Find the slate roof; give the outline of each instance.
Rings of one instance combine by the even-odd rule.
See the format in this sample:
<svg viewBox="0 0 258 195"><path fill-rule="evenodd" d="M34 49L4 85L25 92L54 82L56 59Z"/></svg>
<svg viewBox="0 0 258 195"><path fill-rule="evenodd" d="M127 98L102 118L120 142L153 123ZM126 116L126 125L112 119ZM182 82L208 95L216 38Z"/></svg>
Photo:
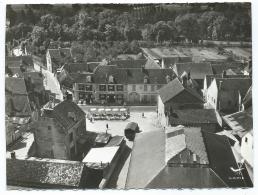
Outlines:
<svg viewBox="0 0 258 195"><path fill-rule="evenodd" d="M5 113L9 116L13 116L11 115L18 116L30 116L31 114L31 109L29 100L27 95L15 95L13 96L6 96L5 101Z"/></svg>
<svg viewBox="0 0 258 195"><path fill-rule="evenodd" d="M15 159L7 159L6 165L7 167L6 171L7 175L7 185L17 185L33 187L42 187L46 186L61 187L79 187L80 185L84 167L83 163L70 161L66 161L62 162L51 159L47 159L43 161L42 160L30 159L23 160Z"/></svg>
<svg viewBox="0 0 258 195"><path fill-rule="evenodd" d="M135 188L135 189L140 188L144 188L150 181L153 178L164 168L165 164L165 135L164 131L160 129L156 131L144 132L136 135L134 143L132 150L129 166L125 187L126 189Z"/></svg>
<svg viewBox="0 0 258 195"><path fill-rule="evenodd" d="M238 137L243 137L246 133L252 131L253 127L253 117L251 112L251 114L247 112L243 111L235 113L229 115L223 116L223 118L227 125L233 130L233 134L240 136Z"/></svg>
<svg viewBox="0 0 258 195"><path fill-rule="evenodd" d="M135 188L133 189L146 188L194 188L221 187L225 187L225 184L221 180L210 168L186 167L179 167L181 166L171 167L167 166L165 162L165 131L161 130L137 134L135 140L134 145L132 151L126 183L125 189ZM196 143L197 145L200 143Z"/></svg>
<svg viewBox="0 0 258 195"><path fill-rule="evenodd" d="M222 73L224 70L228 70L230 68L228 67L223 64L215 64L217 65L212 65L213 74L222 74Z"/></svg>
<svg viewBox="0 0 258 195"><path fill-rule="evenodd" d="M23 78L7 77L5 79L5 90L12 93L12 94L27 95L27 91L24 79Z"/></svg>
<svg viewBox="0 0 258 195"><path fill-rule="evenodd" d="M70 48L61 48L57 49L48 49L49 54L51 59L52 59L54 63L59 63L62 58L69 57L71 56L71 53Z"/></svg>
<svg viewBox="0 0 258 195"><path fill-rule="evenodd" d="M132 69L126 69L127 79L127 83L130 84L144 84L144 77L148 78L148 84L166 84L167 82L166 77L169 76L171 80L175 78L175 75L172 69Z"/></svg>
<svg viewBox="0 0 258 195"><path fill-rule="evenodd" d="M105 147L118 146L120 146L124 141L124 136L115 136L113 137L112 137L110 141L109 141L107 145L105 145Z"/></svg>
<svg viewBox="0 0 258 195"><path fill-rule="evenodd" d="M23 63L23 65L28 66L34 66L34 65L33 61L32 56L9 56L5 58L7 66L9 67L10 65L10 67L13 66L20 66L21 63Z"/></svg>
<svg viewBox="0 0 258 195"><path fill-rule="evenodd" d="M149 59L140 59L132 60L134 59L124 60L114 60L107 63L107 64L112 65L116 65L119 67L117 68L130 69L136 68L139 69L143 67L146 69L160 69L160 67L154 60L147 58Z"/></svg>
<svg viewBox="0 0 258 195"><path fill-rule="evenodd" d="M200 63L189 62L185 63L176 63L173 68L176 74L180 77L184 71L188 72L190 71L192 80L193 79L204 79L206 75L210 75L213 74L212 68L210 63Z"/></svg>
<svg viewBox="0 0 258 195"><path fill-rule="evenodd" d="M72 82L77 83L85 83L89 82L87 80L87 76L91 76L92 78L91 77L93 84L95 81L94 73L70 73L69 76L72 81Z"/></svg>
<svg viewBox="0 0 258 195"><path fill-rule="evenodd" d="M109 62L109 64L113 65L117 65L119 69L120 68L140 68L146 64L147 60L145 59L142 59L138 60L114 60Z"/></svg>
<svg viewBox="0 0 258 195"><path fill-rule="evenodd" d="M149 48L141 48L142 51L149 57L153 59L161 59L161 56L158 55Z"/></svg>
<svg viewBox="0 0 258 195"><path fill-rule="evenodd" d="M95 83L107 83L108 81L109 76L112 75L114 78L114 83L121 84L126 84L127 78L126 71L124 69L120 69L115 65L101 65L95 68L94 75Z"/></svg>
<svg viewBox="0 0 258 195"><path fill-rule="evenodd" d="M29 76L31 79L32 84L33 82L34 88L33 90L37 92L40 92L44 90L45 88L43 83L44 77L42 73L38 72L25 72L24 75L24 79L27 80L28 80Z"/></svg>
<svg viewBox="0 0 258 195"><path fill-rule="evenodd" d="M239 176L238 172L233 172L231 169L232 166L234 169L238 169L238 165L237 164L228 139L226 136L217 135L212 133L204 132L203 131L203 135L206 148L208 155L208 156L210 167L224 182L228 187L247 187L243 179Z"/></svg>
<svg viewBox="0 0 258 195"><path fill-rule="evenodd" d="M199 164L204 165L208 165L209 163L201 131L201 128L197 128L193 127L190 128L182 127L180 128L171 128L167 129L166 134L166 162L170 164L171 163L178 165L187 164L187 165L191 164L194 165ZM194 162L193 154L194 155L196 155L196 162Z"/></svg>
<svg viewBox="0 0 258 195"><path fill-rule="evenodd" d="M146 59L142 53L138 53L140 54L135 55L137 54L119 54L116 58L116 59L121 60L126 60L130 59L133 60Z"/></svg>
<svg viewBox="0 0 258 195"><path fill-rule="evenodd" d="M69 100L66 100L54 106L53 110L49 112L45 110L43 112L43 116L56 119L60 124L66 128L66 130L67 130L77 123L79 121L84 118L85 118L85 114L78 105L73 102ZM76 118L74 121L70 116L69 118L69 113L74 113Z"/></svg>
<svg viewBox="0 0 258 195"><path fill-rule="evenodd" d="M78 73L89 72L93 72L95 69L100 63L101 62L86 62L84 63L71 63L64 65L64 69L70 73Z"/></svg>
<svg viewBox="0 0 258 195"><path fill-rule="evenodd" d="M227 91L234 90L239 91L243 98L243 96L245 96L252 83L252 79L248 78L215 78L215 80L218 88L221 80L221 89L225 91Z"/></svg>
<svg viewBox="0 0 258 195"><path fill-rule="evenodd" d="M159 94L163 103L164 103L172 99L178 95L183 91L185 90L186 91L195 97L201 101L199 102L203 102L202 97L193 89L189 88L185 88L178 78L176 78L170 82L166 85L159 89Z"/></svg>
<svg viewBox="0 0 258 195"><path fill-rule="evenodd" d="M23 77L24 73L22 72L20 67L6 67L7 70L8 68L8 72L9 70L12 76L15 75L19 77Z"/></svg>
<svg viewBox="0 0 258 195"><path fill-rule="evenodd" d="M214 78L222 78L222 74L215 74L213 75L206 75L206 84L207 88L209 87L212 82ZM249 76L245 75L231 75L227 74L223 77L228 78L250 78Z"/></svg>
<svg viewBox="0 0 258 195"><path fill-rule="evenodd" d="M160 65L159 65L153 60L148 58L146 62L144 67L146 68L144 69L160 69Z"/></svg>
<svg viewBox="0 0 258 195"><path fill-rule="evenodd" d="M181 125L198 124L202 124L206 123L208 124L213 123L218 124L218 120L217 118L216 111L213 109L184 109L182 110L173 110L173 115L169 117L169 121L171 125Z"/></svg>
<svg viewBox="0 0 258 195"><path fill-rule="evenodd" d="M217 188L226 187L226 186L220 178L209 168L203 168L194 167L196 168L188 167L170 167L166 166L160 171L158 175L153 178L152 179L146 187L146 188L151 189L164 189L175 188L173 189L186 188Z"/></svg>

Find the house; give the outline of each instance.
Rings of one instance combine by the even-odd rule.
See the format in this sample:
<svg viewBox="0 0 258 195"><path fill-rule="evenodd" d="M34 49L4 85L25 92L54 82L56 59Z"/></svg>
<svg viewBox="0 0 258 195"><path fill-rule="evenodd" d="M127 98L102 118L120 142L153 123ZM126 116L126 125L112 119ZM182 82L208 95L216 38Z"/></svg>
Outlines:
<svg viewBox="0 0 258 195"><path fill-rule="evenodd" d="M122 63L118 65L104 64L98 65L92 72L70 73L63 73L63 77L67 77L62 81L68 83L73 83L74 101L78 102L79 100L83 100L87 103L118 104L124 104L126 101L130 104L156 104L157 100L158 90L160 88L175 77L172 69L167 69L147 68L141 67L145 63L149 63L144 60L139 60L134 64L134 60L130 60L126 61L122 60L120 61L115 61L114 63Z"/></svg>
<svg viewBox="0 0 258 195"><path fill-rule="evenodd" d="M126 69L127 82L128 102L132 104L144 103L147 104L157 104L158 90L176 77L172 69L147 69L143 68L139 69L128 69L130 68Z"/></svg>
<svg viewBox="0 0 258 195"><path fill-rule="evenodd" d="M198 63L192 62L187 62L185 63L176 63L173 67L173 69L175 73L178 77L181 77L184 72L189 73L191 74L191 78L197 82L202 89L204 81L206 75L212 75L213 73L212 68L210 63L202 62Z"/></svg>
<svg viewBox="0 0 258 195"><path fill-rule="evenodd" d="M125 147L125 142L122 142L124 143L116 146L109 146L97 148L92 148L85 157L82 162L89 168L92 170L92 174L94 177L98 177L99 183L98 187L101 189L105 188L118 164L120 163L120 158L123 153Z"/></svg>
<svg viewBox="0 0 258 195"><path fill-rule="evenodd" d="M202 130L210 132L215 133L221 130L222 128L222 119L218 113L213 109L185 109L181 110L173 110L173 111L169 117L169 125L171 126L175 126L182 125L188 127L201 127Z"/></svg>
<svg viewBox="0 0 258 195"><path fill-rule="evenodd" d="M107 103L112 104L117 103L122 105L127 98L127 80L126 71L123 69L118 68L118 66L114 65L103 65L96 67L96 68L94 72L94 82L96 86L94 93L94 100L103 104Z"/></svg>
<svg viewBox="0 0 258 195"><path fill-rule="evenodd" d="M6 114L11 117L13 116L20 117L30 117L32 113L29 100L27 91L24 79L23 78L7 77L5 79L5 98Z"/></svg>
<svg viewBox="0 0 258 195"><path fill-rule="evenodd" d="M45 159L31 157L27 159L6 159L7 169L7 185L29 187L40 189L59 189L64 188L68 189L89 188L93 185L98 186L98 182L94 180L95 176L91 172L91 171L84 163L76 161L72 161L51 159Z"/></svg>
<svg viewBox="0 0 258 195"><path fill-rule="evenodd" d="M231 134L235 136L238 140L240 145L240 151L238 151L243 159L244 159L245 165L247 169L251 179L253 179L253 157L254 153L253 146L253 121L252 112L250 113L251 112L244 110L246 111L242 111L234 113L229 115L223 116L223 119L226 125L232 130Z"/></svg>
<svg viewBox="0 0 258 195"><path fill-rule="evenodd" d="M238 167L230 147L228 140L225 136L220 136L215 134L203 132L200 128L187 127L180 127L171 127L164 131L163 130L144 133L136 136L131 156L126 183L126 189L137 188L153 189L158 188L166 189L169 188L209 188L232 187L244 187L248 186L243 179L239 175L240 174L232 171L229 167ZM222 159L220 156L220 152L223 157Z"/></svg>
<svg viewBox="0 0 258 195"><path fill-rule="evenodd" d="M26 132L28 129L28 125L30 121L30 117L8 117L6 114L5 119L6 137L6 146L9 146L13 144L20 138L21 138L25 131Z"/></svg>
<svg viewBox="0 0 258 195"><path fill-rule="evenodd" d="M201 96L196 90L190 87L188 87L187 80L183 79L181 82L179 79L180 78L176 78L170 82L166 85L159 89L158 104L157 102L158 108L158 118L162 125L164 126L168 125L168 118L171 114L173 110L184 109L199 109L203 108L203 100Z"/></svg>
<svg viewBox="0 0 258 195"><path fill-rule="evenodd" d="M214 78L207 90L206 95L207 106L209 106L221 112L228 113L233 113L240 110L241 109L242 101L247 92L251 85L252 80L249 78Z"/></svg>
<svg viewBox="0 0 258 195"><path fill-rule="evenodd" d="M253 135L253 130L251 130L242 137L241 143L241 147L240 152L241 150L241 156L243 157L245 164L246 167L249 175L253 183L253 171L254 151L253 146L254 142Z"/></svg>
<svg viewBox="0 0 258 195"><path fill-rule="evenodd" d="M84 139L85 135L86 129L85 113L73 102L69 100L64 101L56 104L55 100L50 100L42 109L40 115L38 119L34 124L33 133L34 131L34 137L36 148L37 157L46 158L63 159L70 160L74 160L82 157L83 151L79 151L80 145L80 139Z"/></svg>
<svg viewBox="0 0 258 195"><path fill-rule="evenodd" d="M61 66L72 58L71 49L69 48L60 48L56 49L48 49L46 54L46 58L47 68L50 72L55 73L59 67L60 69L61 67Z"/></svg>
<svg viewBox="0 0 258 195"><path fill-rule="evenodd" d="M23 73L27 71L32 71L34 66L34 64L31 56L19 56L17 57L6 57L5 60L5 68L6 73L10 76L21 77L19 78L23 77Z"/></svg>
<svg viewBox="0 0 258 195"><path fill-rule="evenodd" d="M250 78L250 77L245 75L233 74L227 71L222 71L222 73L220 74L206 75L204 80L203 91L203 95L205 99L206 102L207 100L207 91L210 86L212 81L213 81L214 78Z"/></svg>
<svg viewBox="0 0 258 195"><path fill-rule="evenodd" d="M5 80L5 107L6 121L5 119L6 125L6 144L8 145L13 143L25 132L27 124L29 123L32 116L32 111L28 96L28 95L25 83L23 78L6 77Z"/></svg>
<svg viewBox="0 0 258 195"><path fill-rule="evenodd" d="M44 75L40 72L35 72L35 71L33 72L26 72L23 74L26 86L28 93L29 100L35 104L36 108L37 109L41 108L41 106L45 105L49 99L49 94L45 88L44 83L44 79L45 79Z"/></svg>

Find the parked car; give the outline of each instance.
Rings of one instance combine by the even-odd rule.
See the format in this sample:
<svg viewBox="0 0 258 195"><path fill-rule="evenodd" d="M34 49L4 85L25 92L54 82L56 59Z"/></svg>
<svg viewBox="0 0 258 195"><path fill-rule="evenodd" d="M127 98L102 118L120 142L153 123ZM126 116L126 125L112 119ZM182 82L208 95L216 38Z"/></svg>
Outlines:
<svg viewBox="0 0 258 195"><path fill-rule="evenodd" d="M138 133L140 132L138 124L134 122L130 122L130 124L129 122L125 128L124 133L124 134L126 138L130 141L133 141L137 132Z"/></svg>

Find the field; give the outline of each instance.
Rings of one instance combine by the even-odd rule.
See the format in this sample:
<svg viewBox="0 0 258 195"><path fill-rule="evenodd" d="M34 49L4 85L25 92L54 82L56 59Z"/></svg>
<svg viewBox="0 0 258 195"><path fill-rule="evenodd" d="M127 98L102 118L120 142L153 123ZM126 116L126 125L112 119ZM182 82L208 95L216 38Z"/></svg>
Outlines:
<svg viewBox="0 0 258 195"><path fill-rule="evenodd" d="M203 47L187 47L179 46L175 46L173 47L166 47L154 48L148 49L148 52L154 56L159 56L160 58L165 57L172 57L179 56L177 57L191 56L193 61L195 62L199 62L205 60L226 60L228 56L218 54L218 52L217 48Z"/></svg>

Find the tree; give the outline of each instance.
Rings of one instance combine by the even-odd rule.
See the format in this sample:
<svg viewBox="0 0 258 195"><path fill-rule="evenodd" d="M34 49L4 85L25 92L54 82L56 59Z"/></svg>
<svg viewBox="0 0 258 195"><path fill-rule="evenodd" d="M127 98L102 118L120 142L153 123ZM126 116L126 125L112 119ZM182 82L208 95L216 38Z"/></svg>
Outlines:
<svg viewBox="0 0 258 195"><path fill-rule="evenodd" d="M106 41L111 41L122 40L123 38L122 34L119 32L117 28L111 25L109 25L107 24L105 28L106 29L104 33L106 36Z"/></svg>
<svg viewBox="0 0 258 195"><path fill-rule="evenodd" d="M33 9L32 11L31 7L29 7L26 11L26 17L25 17L27 22L30 24L35 24L37 20L36 14L35 16Z"/></svg>
<svg viewBox="0 0 258 195"><path fill-rule="evenodd" d="M200 29L197 20L197 15L195 14L187 14L180 16L176 17L175 22L177 29L179 33L180 34L184 36L188 39L194 42L198 42L198 41L200 37Z"/></svg>
<svg viewBox="0 0 258 195"><path fill-rule="evenodd" d="M130 42L134 40L140 40L142 39L142 35L140 30L135 27L130 27L132 28L126 28L124 32L124 35L127 40L128 41Z"/></svg>
<svg viewBox="0 0 258 195"><path fill-rule="evenodd" d="M153 32L157 42L162 43L163 41L172 40L174 39L176 33L176 29L170 26L165 22L164 21L160 21L156 23L153 28Z"/></svg>
<svg viewBox="0 0 258 195"><path fill-rule="evenodd" d="M214 22L214 25L216 29L218 35L218 39L221 40L225 40L226 37L231 36L229 35L230 33L230 23L228 19L224 16L218 16Z"/></svg>
<svg viewBox="0 0 258 195"><path fill-rule="evenodd" d="M32 41L34 42L34 45L36 45L40 46L41 42L42 44L45 39L46 37L46 32L43 27L38 26L34 26L34 27L31 34Z"/></svg>
<svg viewBox="0 0 258 195"><path fill-rule="evenodd" d="M17 17L17 13L13 10L11 5L7 5L6 16L8 20L9 18L10 22L10 26L13 26L16 22Z"/></svg>
<svg viewBox="0 0 258 195"><path fill-rule="evenodd" d="M207 11L202 14L201 15L197 20L198 24L200 28L200 35L202 39L208 39L212 38L212 37L214 22L218 17L224 15L220 12L212 11Z"/></svg>

